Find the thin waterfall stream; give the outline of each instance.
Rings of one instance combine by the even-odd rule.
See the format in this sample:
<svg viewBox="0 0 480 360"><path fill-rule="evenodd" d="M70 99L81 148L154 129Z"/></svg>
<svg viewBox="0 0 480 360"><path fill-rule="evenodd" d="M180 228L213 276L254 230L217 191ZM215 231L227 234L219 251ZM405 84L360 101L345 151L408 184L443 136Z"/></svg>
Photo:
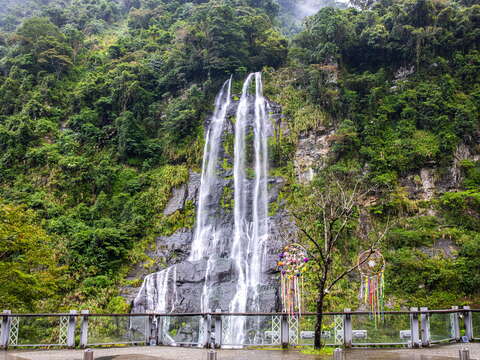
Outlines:
<svg viewBox="0 0 480 360"><path fill-rule="evenodd" d="M238 274L237 291L229 307L230 312L259 311L259 289L263 268L262 263L265 246L268 236L268 191L267 187L268 175L268 168L267 137L266 130L268 120L262 82L261 73L255 73L248 76L243 85L241 98L237 111L235 131L234 188L235 199L234 220L234 239L231 256L234 260ZM253 127L254 137L254 172L253 190L249 189L246 177L246 139L248 126ZM231 317L230 324L233 344L240 344L244 343L246 321L245 317ZM255 78L255 95L252 102L249 90L253 78ZM253 106L254 118L251 124L249 113ZM251 203L251 209L246 208ZM251 218L247 217L251 213Z"/></svg>

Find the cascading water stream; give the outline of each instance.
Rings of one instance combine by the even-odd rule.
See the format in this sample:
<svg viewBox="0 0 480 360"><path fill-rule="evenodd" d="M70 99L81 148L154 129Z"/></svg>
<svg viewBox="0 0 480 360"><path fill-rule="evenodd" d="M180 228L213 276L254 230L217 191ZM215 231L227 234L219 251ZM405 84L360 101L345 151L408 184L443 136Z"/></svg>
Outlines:
<svg viewBox="0 0 480 360"><path fill-rule="evenodd" d="M230 312L260 311L259 296L263 266L265 244L268 237L268 193L267 182L268 178L267 125L268 120L260 72L248 76L243 85L241 98L237 111L235 131L234 186L235 199L234 218L234 238L231 255L235 264L238 276L236 293L230 304ZM246 145L247 129L249 125L253 127L254 137L254 167L255 173L253 185L253 192L249 189L246 174ZM244 343L246 321L244 317L237 316L230 319L232 344L240 344ZM249 91L253 77L255 77L255 96L252 104ZM249 114L252 105L254 106L254 120L252 124L249 120ZM248 209L250 203L252 208Z"/></svg>
<svg viewBox="0 0 480 360"><path fill-rule="evenodd" d="M245 142L248 119L249 101L249 88L254 74L249 74L242 87L242 92L236 115L234 153L234 233L231 253L231 257L234 261L238 277L236 293L230 304L229 312L246 312L247 298L246 266L247 262L244 239L249 232L249 224L247 218L247 197L245 163ZM236 317L232 319L231 330L231 335L237 337L244 333L244 321L243 317Z"/></svg>
<svg viewBox="0 0 480 360"><path fill-rule="evenodd" d="M146 302L143 310L147 312L157 312L162 313L174 311L176 296L175 286L171 286L173 291L173 295L170 300L168 296L169 290L169 284L175 284L176 280L176 270L174 265L165 269L159 272L151 274L145 277L144 281L140 290L134 303L138 302L139 297L141 297L145 291L145 295Z"/></svg>
<svg viewBox="0 0 480 360"><path fill-rule="evenodd" d="M211 217L214 213L215 207L219 205L211 203L218 179L217 175L217 171L219 152L222 139L222 134L227 111L231 101L231 86L232 78L225 82L215 101L215 108L207 134L204 149L203 161L196 222L196 227L189 258L190 261L194 261L199 260L209 255L209 250L215 230L211 221Z"/></svg>
<svg viewBox="0 0 480 360"><path fill-rule="evenodd" d="M266 108L266 102L263 96L263 87L261 73L257 72L255 76L256 85L255 106L254 138L255 160L255 179L253 197L253 232L249 246L251 261L248 268L248 283L252 293L252 307L251 311L260 311L259 304L259 288L262 279L264 254L268 237L268 158L267 126L268 118Z"/></svg>
<svg viewBox="0 0 480 360"><path fill-rule="evenodd" d="M215 109L206 133L195 227L190 254L186 263L190 267L197 266L205 272L201 290L200 309L204 312L210 311L210 305L217 306L219 298L217 284L230 284L232 292L221 293L220 298L228 303L230 312L260 311L260 288L262 284L269 231L268 216L268 126L267 103L263 95L263 87L261 73L251 73L244 82L241 97L237 106L234 139L234 162L233 167L234 199L233 220L227 212L222 212L220 203L221 191L228 183L228 172L222 172L220 165L220 156L223 146L226 118L231 102L232 79L227 80L223 85L215 100ZM134 311L173 312L177 303L177 264L161 271L147 276L138 295L134 302ZM226 340L231 344L244 344L247 330L258 329L258 324L247 322L244 317L238 316L229 318L229 329ZM231 263L236 276L233 280L220 280L217 266L221 267ZM253 131L253 154L248 153L252 145L248 140ZM254 164L247 164L249 160L252 156ZM255 83L255 93L250 93ZM233 224L233 234L229 236Z"/></svg>
<svg viewBox="0 0 480 360"><path fill-rule="evenodd" d="M232 79L230 78L223 86L215 101L215 109L206 138L202 168L202 174L199 195L199 203L197 212L196 227L191 253L189 259L191 261L199 260L207 256L208 257L204 284L202 291L201 302L201 311L205 312L209 311L209 302L211 289L210 276L218 251L218 240L220 235L211 220L216 208L219 204L211 204L213 192L215 191L218 180L217 173L218 160L224 125L228 108L231 102L231 85Z"/></svg>
<svg viewBox="0 0 480 360"><path fill-rule="evenodd" d="M211 218L215 211L216 204L211 204L212 193L218 180L216 174L221 138L227 110L231 100L231 77L223 85L215 100L215 109L207 132L204 150L201 181L200 185L195 234L193 240L189 261L196 261L201 259L212 253L208 251L210 247L214 246L215 242L211 240L216 238L215 230L211 222ZM171 280L170 274L173 268L176 275L175 264L159 272L151 274L145 277L143 284L134 302L134 310L154 311L162 313L174 311L174 304L167 308L168 297L169 293L168 290ZM176 292L176 276L172 282L172 287ZM207 298L209 294L202 296L202 299ZM202 310L207 311L202 306ZM138 307L137 304L143 304Z"/></svg>

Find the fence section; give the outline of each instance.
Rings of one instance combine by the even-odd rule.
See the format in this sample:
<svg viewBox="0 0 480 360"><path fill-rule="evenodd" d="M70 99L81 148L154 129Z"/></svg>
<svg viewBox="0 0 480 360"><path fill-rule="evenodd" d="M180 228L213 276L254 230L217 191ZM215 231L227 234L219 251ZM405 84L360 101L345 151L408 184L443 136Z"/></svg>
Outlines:
<svg viewBox="0 0 480 360"><path fill-rule="evenodd" d="M352 314L352 346L383 345L409 345L412 339L412 333L410 321L410 315L406 314L380 314L375 317L370 314L358 315Z"/></svg>
<svg viewBox="0 0 480 360"><path fill-rule="evenodd" d="M148 316L138 316L134 317L126 316L114 316L116 317L90 315L83 317L82 324L88 321L88 336L85 342L85 346L105 345L128 344L138 344L146 342L146 329Z"/></svg>
<svg viewBox="0 0 480 360"><path fill-rule="evenodd" d="M218 309L216 312L189 314L91 314L87 311L80 312L72 311L66 314L11 314L8 310L0 314L0 347L60 347L144 344L148 345L237 347L252 346L313 346L314 342L317 314L307 313L299 317L281 313L223 313ZM408 311L387 311L377 316L373 316L367 312L353 312L347 309L343 312L333 313L324 313L322 317L322 342L327 345L351 347L372 346L390 346L395 345L412 347L429 346L434 343L480 339L480 310L454 307L448 310L433 310L413 308Z"/></svg>
<svg viewBox="0 0 480 360"><path fill-rule="evenodd" d="M209 333L206 329L208 321L207 317L197 315L195 316L164 316L156 318L154 324L158 324L158 343L164 345L169 345L173 346L180 345L201 346L206 340Z"/></svg>
<svg viewBox="0 0 480 360"><path fill-rule="evenodd" d="M454 317L458 314L454 313L431 313L430 316L430 339L431 343L449 342L455 339L454 327L453 323L454 321Z"/></svg>
<svg viewBox="0 0 480 360"><path fill-rule="evenodd" d="M471 314L472 324L472 338L478 340L480 340L480 310L474 311L476 310L472 310Z"/></svg>
<svg viewBox="0 0 480 360"><path fill-rule="evenodd" d="M76 311L72 311L68 314L11 314L10 311L5 311L1 314L0 341L0 347L5 348L9 346L16 347L49 347L53 346L64 347L73 347L75 344L75 327L77 315Z"/></svg>
<svg viewBox="0 0 480 360"><path fill-rule="evenodd" d="M281 344L281 315L255 315L251 316L239 315L217 315L221 320L221 329L217 329L219 323L216 322L212 333L217 343L220 339L220 345L227 347L250 346L275 346Z"/></svg>

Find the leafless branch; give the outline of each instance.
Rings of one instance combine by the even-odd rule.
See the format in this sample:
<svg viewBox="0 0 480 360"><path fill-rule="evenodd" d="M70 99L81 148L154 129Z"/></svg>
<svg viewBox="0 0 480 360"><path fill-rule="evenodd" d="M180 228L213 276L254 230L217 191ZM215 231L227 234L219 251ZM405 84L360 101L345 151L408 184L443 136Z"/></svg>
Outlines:
<svg viewBox="0 0 480 360"><path fill-rule="evenodd" d="M375 249L371 248L369 250L368 256L360 262L354 265L350 268L341 273L326 289L326 292L329 292L332 287L339 281L342 279L348 274L355 270L360 266L367 262L370 257L374 252L374 250Z"/></svg>
<svg viewBox="0 0 480 360"><path fill-rule="evenodd" d="M390 220L388 217L387 222L387 223L382 231L375 241L371 243L367 257L360 262L354 265L340 274L335 280L333 280L331 284L327 287L326 292L330 291L333 287L337 283L347 275L369 260L370 257L375 251L388 232L391 227L390 224Z"/></svg>
<svg viewBox="0 0 480 360"><path fill-rule="evenodd" d="M320 246L316 240L303 228L297 225L296 228L300 230L310 241L315 247L318 252L320 256L320 258L315 255L311 252L307 250L310 258L315 259L318 263L320 259L322 265L325 264L325 260L323 252ZM286 243L290 242L290 240L285 237L283 233L280 233L280 235ZM295 214L288 212L291 215L300 221L300 218Z"/></svg>

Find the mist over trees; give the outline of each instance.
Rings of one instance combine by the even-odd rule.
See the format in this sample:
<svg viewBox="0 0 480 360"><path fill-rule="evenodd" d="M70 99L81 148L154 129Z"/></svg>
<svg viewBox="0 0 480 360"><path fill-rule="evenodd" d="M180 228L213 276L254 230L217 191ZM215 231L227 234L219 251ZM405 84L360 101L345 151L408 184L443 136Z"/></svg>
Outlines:
<svg viewBox="0 0 480 360"><path fill-rule="evenodd" d="M331 7L345 9L348 5L348 1L326 0L302 0L298 1L292 0L279 0L278 2L280 10L278 20L284 32L288 34L294 34L301 31L303 22L306 17L313 15L322 8L327 7Z"/></svg>

